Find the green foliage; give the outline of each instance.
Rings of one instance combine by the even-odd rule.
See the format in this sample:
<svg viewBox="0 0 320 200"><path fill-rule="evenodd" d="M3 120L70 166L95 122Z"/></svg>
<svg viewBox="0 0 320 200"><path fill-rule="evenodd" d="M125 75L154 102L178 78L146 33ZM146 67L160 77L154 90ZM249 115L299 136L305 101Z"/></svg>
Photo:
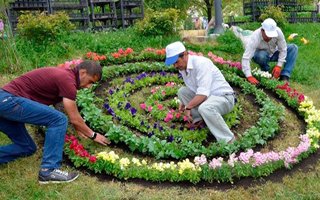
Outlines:
<svg viewBox="0 0 320 200"><path fill-rule="evenodd" d="M183 17L186 13L187 9L189 8L191 3L190 1L180 0L165 0L167 1L159 0L145 0L144 2L146 8L158 11L163 11L161 10L172 8L176 9L180 11L180 16Z"/></svg>
<svg viewBox="0 0 320 200"><path fill-rule="evenodd" d="M135 24L135 28L138 33L142 35L148 36L167 35L168 35L176 33L176 29L179 25L179 11L175 9L165 9L167 10L160 11L148 10L145 15L144 19L140 21Z"/></svg>
<svg viewBox="0 0 320 200"><path fill-rule="evenodd" d="M270 18L274 19L279 27L283 27L285 26L287 22L286 15L283 11L282 13L282 7L280 6L271 6L273 5L266 7L265 9L259 18L262 21L268 18Z"/></svg>
<svg viewBox="0 0 320 200"><path fill-rule="evenodd" d="M243 46L240 40L235 35L232 31L228 30L223 34L222 34L217 38L217 42L220 44L216 46L215 49L218 50L230 53L231 54L235 54L243 52Z"/></svg>
<svg viewBox="0 0 320 200"><path fill-rule="evenodd" d="M55 14L49 15L43 12L42 13L38 12L34 13L27 12L19 17L19 21L17 27L19 35L26 39L31 40L39 43L51 40L54 40L60 37L60 36L68 33L75 28L73 24L69 21L68 15L63 12L59 12Z"/></svg>

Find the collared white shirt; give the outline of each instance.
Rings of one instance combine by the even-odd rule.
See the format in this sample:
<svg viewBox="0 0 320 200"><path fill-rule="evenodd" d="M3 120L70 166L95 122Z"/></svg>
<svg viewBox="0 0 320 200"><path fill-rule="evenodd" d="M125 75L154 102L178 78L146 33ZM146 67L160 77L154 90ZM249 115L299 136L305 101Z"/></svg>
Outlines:
<svg viewBox="0 0 320 200"><path fill-rule="evenodd" d="M286 60L287 52L287 44L283 33L279 27L277 27L278 37L276 37L272 38L269 42L265 42L262 37L261 28L258 29L254 31L248 40L248 42L245 46L245 51L242 58L242 70L244 73L246 77L252 76L251 75L251 71L250 62L256 50L266 50L269 54L270 58L278 49L279 51L279 56L277 65L281 67Z"/></svg>
<svg viewBox="0 0 320 200"><path fill-rule="evenodd" d="M213 64L211 60L205 57L201 56L192 55L188 55L188 61L186 70L179 71L182 75L185 85L198 95L204 95L208 97L212 95L221 96L225 94L231 94L234 92L232 88L229 84L225 79L220 70Z"/></svg>

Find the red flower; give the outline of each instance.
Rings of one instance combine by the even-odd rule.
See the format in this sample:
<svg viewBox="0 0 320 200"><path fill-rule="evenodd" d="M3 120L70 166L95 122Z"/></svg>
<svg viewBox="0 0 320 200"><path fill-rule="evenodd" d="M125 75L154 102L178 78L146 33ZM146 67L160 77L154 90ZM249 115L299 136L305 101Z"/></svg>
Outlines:
<svg viewBox="0 0 320 200"><path fill-rule="evenodd" d="M302 94L300 94L298 98L299 103L303 102L305 99L304 95Z"/></svg>
<svg viewBox="0 0 320 200"><path fill-rule="evenodd" d="M133 53L133 49L132 48L128 48L125 50L125 54L129 54Z"/></svg>
<svg viewBox="0 0 320 200"><path fill-rule="evenodd" d="M97 160L96 156L91 156L90 155L89 160L91 163L95 163Z"/></svg>
<svg viewBox="0 0 320 200"><path fill-rule="evenodd" d="M125 52L121 47L118 51L119 54L125 54Z"/></svg>
<svg viewBox="0 0 320 200"><path fill-rule="evenodd" d="M112 53L112 55L114 58L118 58L122 55L119 53Z"/></svg>

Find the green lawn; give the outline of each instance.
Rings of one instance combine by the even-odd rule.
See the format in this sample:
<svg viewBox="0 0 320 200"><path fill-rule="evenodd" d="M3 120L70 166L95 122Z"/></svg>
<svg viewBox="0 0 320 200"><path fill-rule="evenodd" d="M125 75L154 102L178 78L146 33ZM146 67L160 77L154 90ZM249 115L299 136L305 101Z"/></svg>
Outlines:
<svg viewBox="0 0 320 200"><path fill-rule="evenodd" d="M121 181L105 175L101 176L92 175L84 170L78 170L81 174L78 180L69 184L51 185L39 185L37 181L37 175L42 155L42 143L43 139L40 134L34 134L34 127L28 127L38 145L38 151L31 157L19 159L11 163L0 165L0 199L238 199L291 199L320 199L320 186L319 182L320 166L318 155L311 157L316 160L311 164L306 161L299 165L294 167L293 171L287 170L286 175L277 177L277 181L273 181L268 177L257 180L250 179L239 183L246 182L246 186L237 184L213 184L215 186L199 184L150 183L138 180ZM115 32L91 34L87 33L77 33L49 45L34 44L19 38L11 39L9 43L17 48L0 48L0 56L7 59L0 59L0 87L17 75L36 67L51 65L56 65L70 59L83 56L86 52L91 51L100 53L113 52L120 48L130 47L137 51L150 47L161 48L172 41L178 40L178 36L166 37L141 37L133 34L132 30ZM313 24L292 24L287 26L284 31L286 37L293 33L300 34L294 41L299 47L299 54L291 81L292 86L313 99L314 103L319 110L320 106L320 81L319 77L320 71L319 65L320 59L318 47L320 46L320 25ZM233 60L240 60L242 51L233 50L230 54L231 44L223 44L227 48L219 48L216 42L209 42L204 44L187 44L188 48L204 52L210 51ZM0 134L0 144L6 144L10 142L4 134ZM301 37L308 39L309 43L305 45L300 42ZM69 169L73 167L68 164L64 163L62 168ZM10 45L5 41L0 41L1 45ZM14 73L9 73L11 69ZM11 68L16 66L20 68ZM303 170L299 168L304 166Z"/></svg>

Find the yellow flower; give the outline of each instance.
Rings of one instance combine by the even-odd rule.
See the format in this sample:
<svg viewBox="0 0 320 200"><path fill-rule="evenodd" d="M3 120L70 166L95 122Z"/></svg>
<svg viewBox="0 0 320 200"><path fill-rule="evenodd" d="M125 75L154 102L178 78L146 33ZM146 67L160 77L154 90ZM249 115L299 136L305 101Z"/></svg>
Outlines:
<svg viewBox="0 0 320 200"><path fill-rule="evenodd" d="M178 162L179 172L179 174L181 174L186 170L190 169L192 170L196 170L196 166L192 163L188 160L190 159L186 159L186 160L181 161L183 162Z"/></svg>
<svg viewBox="0 0 320 200"><path fill-rule="evenodd" d="M132 158L132 163L133 163L138 166L141 166L140 160L136 158Z"/></svg>
<svg viewBox="0 0 320 200"><path fill-rule="evenodd" d="M147 161L143 159L141 162L143 165L147 165Z"/></svg>
<svg viewBox="0 0 320 200"><path fill-rule="evenodd" d="M154 163L152 166L152 168L157 170L160 171L164 171L164 166L162 162L158 163Z"/></svg>
<svg viewBox="0 0 320 200"><path fill-rule="evenodd" d="M307 44L309 41L303 37L302 39L301 37L301 42L304 42L302 43Z"/></svg>
<svg viewBox="0 0 320 200"><path fill-rule="evenodd" d="M288 40L290 41L294 39L294 37L295 37L299 34L295 33L293 33L289 35Z"/></svg>
<svg viewBox="0 0 320 200"><path fill-rule="evenodd" d="M127 158L121 158L120 161L120 168L123 169L129 165L130 164L130 160Z"/></svg>
<svg viewBox="0 0 320 200"><path fill-rule="evenodd" d="M320 134L319 130L313 127L309 129L306 131L306 132L309 138L320 138Z"/></svg>

